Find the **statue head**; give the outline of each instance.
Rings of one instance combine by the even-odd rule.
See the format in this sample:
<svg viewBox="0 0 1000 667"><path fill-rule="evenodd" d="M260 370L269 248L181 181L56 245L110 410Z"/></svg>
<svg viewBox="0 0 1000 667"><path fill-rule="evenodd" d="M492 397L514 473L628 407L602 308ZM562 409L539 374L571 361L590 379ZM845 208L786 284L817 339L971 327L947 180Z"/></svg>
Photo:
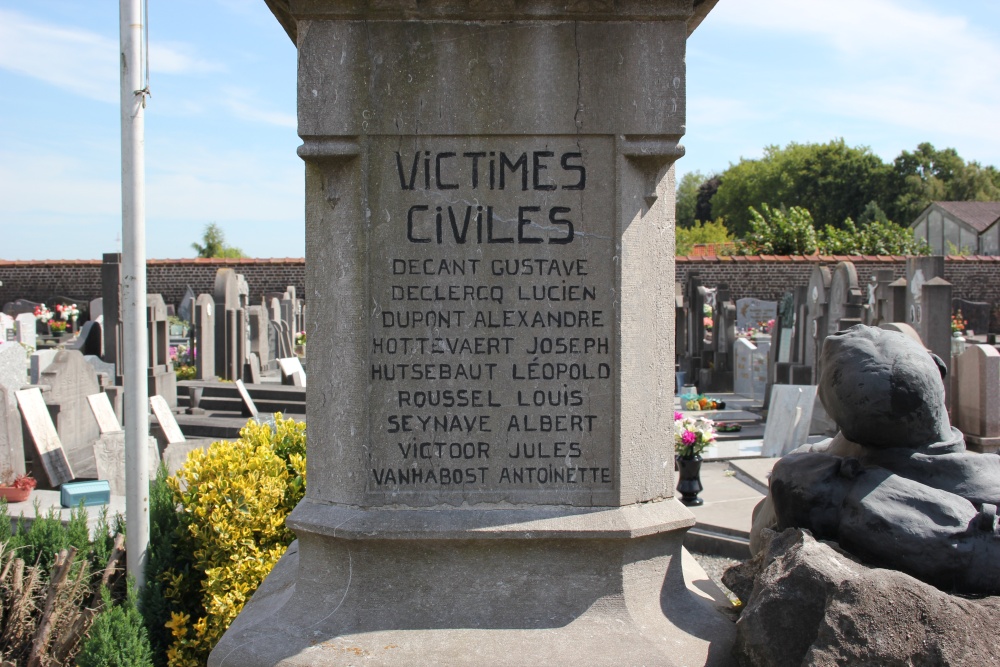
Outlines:
<svg viewBox="0 0 1000 667"><path fill-rule="evenodd" d="M883 448L894 447L915 448L947 440L952 436L947 414L941 362L916 341L901 333L856 324L849 329L829 336L825 339L820 359L821 372L818 392L823 405L848 439L864 446Z"/></svg>

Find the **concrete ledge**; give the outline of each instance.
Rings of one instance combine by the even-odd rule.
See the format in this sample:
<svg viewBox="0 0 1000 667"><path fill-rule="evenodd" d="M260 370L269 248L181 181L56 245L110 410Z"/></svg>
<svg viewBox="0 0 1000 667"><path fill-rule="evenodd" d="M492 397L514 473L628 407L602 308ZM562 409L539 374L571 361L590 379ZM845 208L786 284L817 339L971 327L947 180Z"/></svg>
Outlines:
<svg viewBox="0 0 1000 667"><path fill-rule="evenodd" d="M522 508L482 509L360 509L317 502L305 498L289 516L286 524L297 533L301 531L348 540L416 540L523 539L553 538L618 539L633 538L689 528L695 524L695 518L691 511L673 499L620 507L584 508L564 506L534 506Z"/></svg>

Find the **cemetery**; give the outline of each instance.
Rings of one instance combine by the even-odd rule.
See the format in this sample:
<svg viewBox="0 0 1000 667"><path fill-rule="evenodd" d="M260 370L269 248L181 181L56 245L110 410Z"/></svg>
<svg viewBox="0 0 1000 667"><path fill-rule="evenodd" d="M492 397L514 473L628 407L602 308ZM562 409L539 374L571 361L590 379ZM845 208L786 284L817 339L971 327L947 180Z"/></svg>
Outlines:
<svg viewBox="0 0 1000 667"><path fill-rule="evenodd" d="M345 3L266 0L298 52L298 154L305 164L305 259L149 260L138 311L131 310L129 253L107 253L98 261L0 262L0 663L16 665L97 664L97 631L118 608L141 665L582 665L1000 664L1000 643L990 621L1000 604L1000 263L986 255L674 257L675 162L684 155L686 41L716 3L533 3ZM144 476L142 510L150 521L141 574L127 569L126 525ZM138 408L130 400L135 368L146 398ZM538 54L529 67L505 53Z"/></svg>

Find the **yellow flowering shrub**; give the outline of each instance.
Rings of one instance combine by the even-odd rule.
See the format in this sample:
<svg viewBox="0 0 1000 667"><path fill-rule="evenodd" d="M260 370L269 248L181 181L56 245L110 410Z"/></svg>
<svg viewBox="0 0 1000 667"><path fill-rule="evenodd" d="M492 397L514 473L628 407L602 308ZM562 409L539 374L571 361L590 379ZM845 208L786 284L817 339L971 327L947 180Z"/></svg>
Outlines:
<svg viewBox="0 0 1000 667"><path fill-rule="evenodd" d="M175 603L167 626L173 638L167 656L170 667L194 667L205 664L209 653L295 537L284 525L285 518L303 496L305 488L305 424L275 414L275 428L251 421L241 430L238 442L215 442L206 450L194 450L178 473L167 480L180 512L175 565L161 575L166 598Z"/></svg>

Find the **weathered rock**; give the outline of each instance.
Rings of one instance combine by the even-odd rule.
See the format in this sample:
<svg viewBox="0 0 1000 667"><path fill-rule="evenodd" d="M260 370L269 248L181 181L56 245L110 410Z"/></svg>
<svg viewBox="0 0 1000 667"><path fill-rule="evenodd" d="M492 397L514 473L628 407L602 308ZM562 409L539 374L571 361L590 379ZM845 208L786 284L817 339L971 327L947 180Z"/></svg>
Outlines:
<svg viewBox="0 0 1000 667"><path fill-rule="evenodd" d="M855 562L832 545L816 541L807 531L791 528L773 538L755 561L740 567L745 578L755 566L760 568L737 627L736 658L744 666L841 665L1000 665L1000 639L993 627L993 620L1000 611L1000 598L967 599L946 594L905 574L891 570L875 569ZM725 580L728 586L735 577L728 572Z"/></svg>

